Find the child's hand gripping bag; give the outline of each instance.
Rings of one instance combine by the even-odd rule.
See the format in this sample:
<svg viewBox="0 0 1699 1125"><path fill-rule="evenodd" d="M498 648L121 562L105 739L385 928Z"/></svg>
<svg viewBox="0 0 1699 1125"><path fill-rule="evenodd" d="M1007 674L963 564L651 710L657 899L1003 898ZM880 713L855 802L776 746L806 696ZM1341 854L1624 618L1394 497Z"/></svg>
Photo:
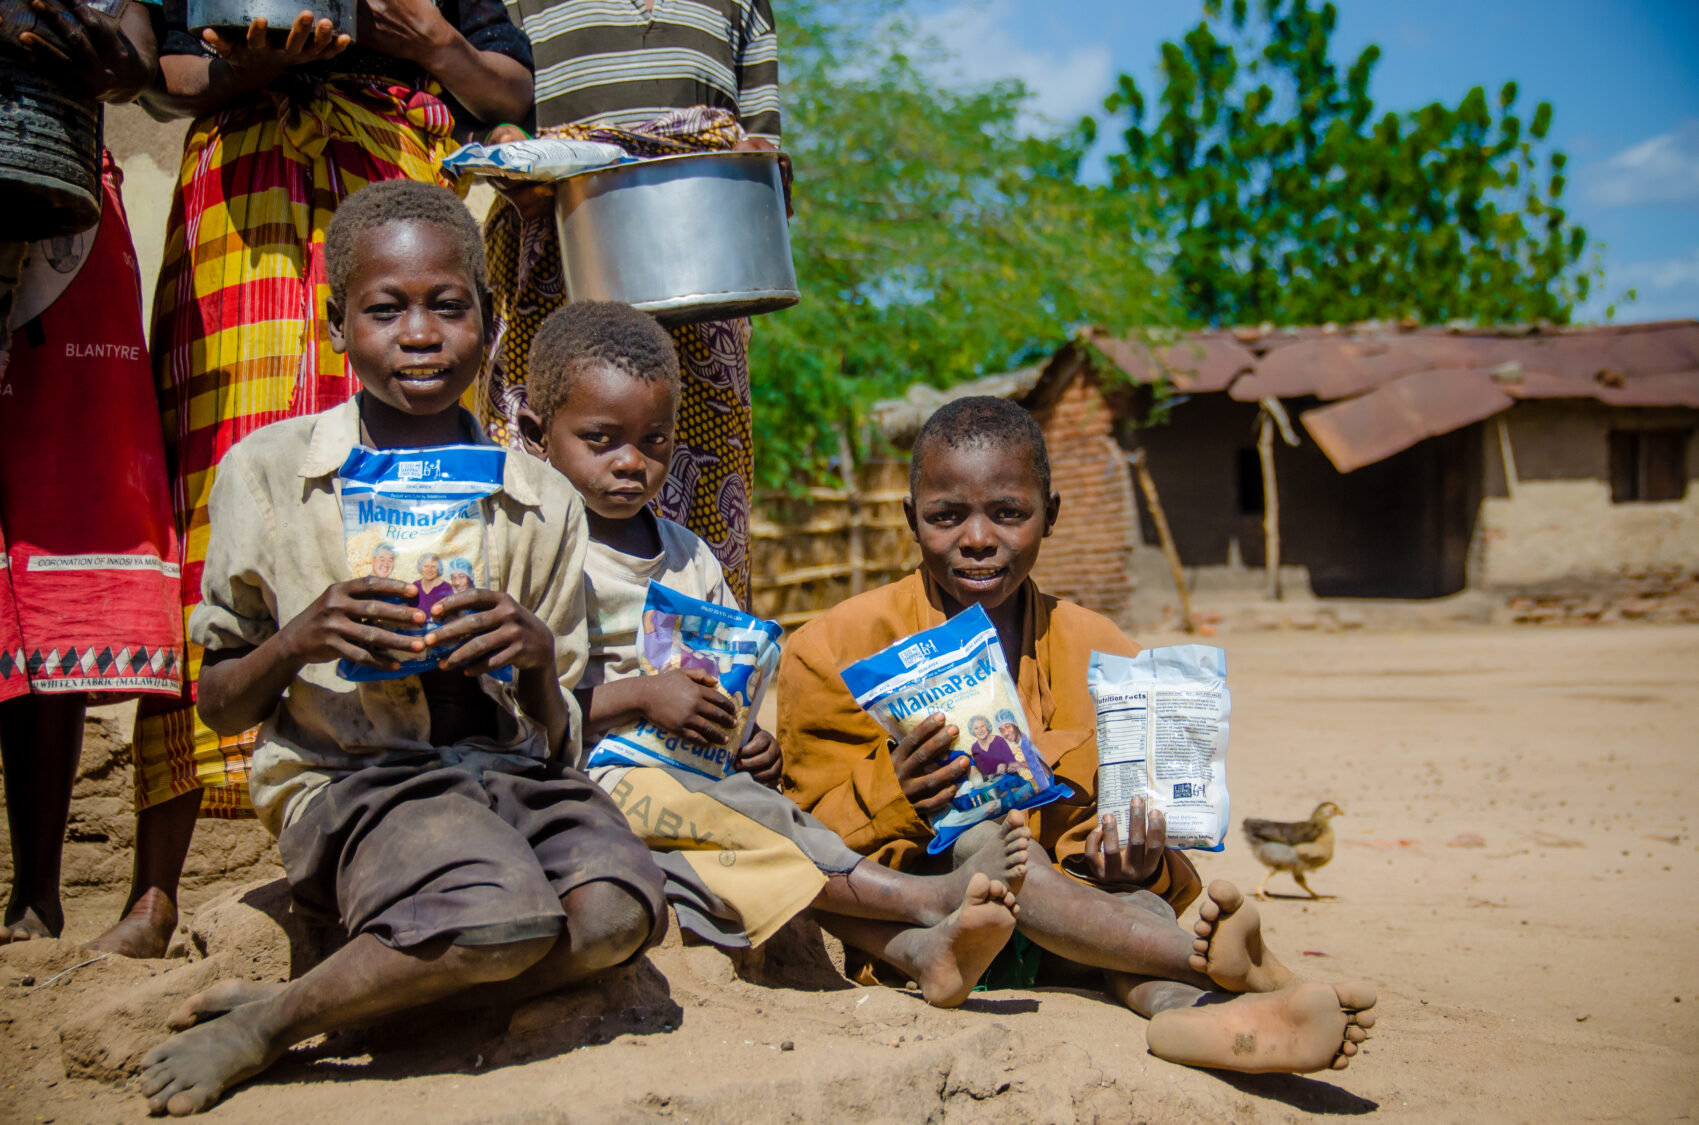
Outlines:
<svg viewBox="0 0 1699 1125"><path fill-rule="evenodd" d="M342 465L336 481L341 500L347 559L352 577L383 576L414 584L419 590L413 604L426 612L452 594L489 586L488 527L485 500L501 488L507 453L500 446L456 445L423 448L376 450L356 446ZM399 678L433 669L455 646L437 646L418 653L397 651L388 654L402 666L393 670L340 660L337 675L354 682ZM393 632L420 637L442 626L441 619L429 619L422 627L388 626ZM491 673L496 679L511 681L511 668Z"/></svg>
<svg viewBox="0 0 1699 1125"><path fill-rule="evenodd" d="M844 669L841 676L855 699L892 737L900 740L934 713L941 713L961 731L947 758L966 757L971 767L945 811L933 820L934 838L927 847L930 854L942 854L959 835L973 825L1017 809L1031 809L1071 795L1070 786L1057 780L1031 740L1030 731L994 625L977 604L937 627L918 633Z"/></svg>
<svg viewBox="0 0 1699 1125"><path fill-rule="evenodd" d="M651 581L637 638L639 662L644 674L657 674L678 669L701 669L713 674L734 708L734 720L725 746L711 746L643 720L606 734L590 752L585 769L613 765L652 766L682 769L718 780L734 772L733 754L750 737L759 708L779 663L781 626L728 607L696 599Z"/></svg>
<svg viewBox="0 0 1699 1125"><path fill-rule="evenodd" d="M1221 851L1229 822L1229 797L1225 764L1231 703L1226 681L1225 654L1220 648L1191 644L1146 649L1131 658L1093 651L1088 667L1088 686L1097 716L1099 815L1115 815L1122 839L1126 839L1129 802L1140 795L1165 814L1168 847Z"/></svg>

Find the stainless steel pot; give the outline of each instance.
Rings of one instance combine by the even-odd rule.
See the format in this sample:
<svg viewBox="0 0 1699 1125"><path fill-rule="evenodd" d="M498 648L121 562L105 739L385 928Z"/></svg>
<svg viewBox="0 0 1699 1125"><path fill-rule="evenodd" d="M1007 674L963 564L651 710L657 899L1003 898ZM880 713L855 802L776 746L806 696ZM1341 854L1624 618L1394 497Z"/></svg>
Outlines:
<svg viewBox="0 0 1699 1125"><path fill-rule="evenodd" d="M271 32L286 31L301 11L312 10L317 18L329 18L336 32L355 37L358 0L187 0L187 24L191 29L212 28L246 28L254 19L264 17Z"/></svg>
<svg viewBox="0 0 1699 1125"><path fill-rule="evenodd" d="M799 302L777 153L756 151L704 153L655 158L575 174L556 183L555 205L568 299L624 301L673 323L743 317L785 308Z"/></svg>

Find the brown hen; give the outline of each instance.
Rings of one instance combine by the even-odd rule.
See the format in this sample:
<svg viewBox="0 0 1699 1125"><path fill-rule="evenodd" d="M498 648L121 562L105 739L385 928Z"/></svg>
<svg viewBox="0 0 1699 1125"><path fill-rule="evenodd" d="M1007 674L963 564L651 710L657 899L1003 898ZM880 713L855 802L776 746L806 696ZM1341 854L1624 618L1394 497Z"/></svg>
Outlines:
<svg viewBox="0 0 1699 1125"><path fill-rule="evenodd" d="M1254 893L1257 899L1266 899L1265 887L1276 871L1288 871L1303 890L1313 899L1321 898L1307 884L1304 873L1327 864L1332 858L1335 840L1330 819L1343 813L1334 802L1324 801L1318 805L1307 820L1291 822L1244 818L1242 827L1253 854L1270 870Z"/></svg>

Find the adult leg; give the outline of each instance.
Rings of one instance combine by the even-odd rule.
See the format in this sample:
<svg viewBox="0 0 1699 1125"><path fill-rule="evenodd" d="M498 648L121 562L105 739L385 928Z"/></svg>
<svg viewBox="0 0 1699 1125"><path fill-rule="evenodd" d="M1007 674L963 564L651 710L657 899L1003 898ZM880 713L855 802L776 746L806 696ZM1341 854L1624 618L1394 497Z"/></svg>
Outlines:
<svg viewBox="0 0 1699 1125"><path fill-rule="evenodd" d="M141 1084L150 1112L180 1116L209 1109L229 1087L261 1073L292 1045L312 1036L359 1025L438 1001L475 985L510 980L536 964L558 943L556 938L544 937L494 945L458 945L441 938L410 949L392 949L370 934L362 934L303 976L266 999L239 1006L226 1015L172 1037L143 1055Z"/></svg>
<svg viewBox="0 0 1699 1125"><path fill-rule="evenodd" d="M89 944L89 948L131 957L163 958L178 920L177 902L180 878L197 822L204 790L198 788L138 811L131 891L118 922Z"/></svg>
<svg viewBox="0 0 1699 1125"><path fill-rule="evenodd" d="M57 937L63 930L64 919L60 895L61 858L71 796L80 756L86 695L76 694L26 694L0 703L0 748L5 774L4 783L12 849L12 887L0 925L0 944L40 937Z"/></svg>

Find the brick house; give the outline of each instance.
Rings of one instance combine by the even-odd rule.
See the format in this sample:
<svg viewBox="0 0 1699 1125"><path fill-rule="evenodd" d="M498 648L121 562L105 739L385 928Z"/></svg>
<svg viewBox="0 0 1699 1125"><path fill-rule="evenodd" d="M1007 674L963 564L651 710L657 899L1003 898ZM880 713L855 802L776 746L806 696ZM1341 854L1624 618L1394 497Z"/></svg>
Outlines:
<svg viewBox="0 0 1699 1125"><path fill-rule="evenodd" d="M904 446L940 402L965 394L997 394L1021 400L1044 427L1064 508L1037 575L1045 588L1138 626L1138 574L1151 574L1156 535L1127 467L1126 454L1141 450L1163 503L1192 589L1260 589L1267 556L1266 499L1277 503L1279 557L1287 588L1326 597L1434 598L1473 588L1505 596L1601 589L1651 571L1693 577L1699 557L1699 446L1699 321L1601 327L1450 329L1388 325L1194 333L1159 349L1087 331L1039 365L941 391L923 387L873 408L874 423Z"/></svg>

